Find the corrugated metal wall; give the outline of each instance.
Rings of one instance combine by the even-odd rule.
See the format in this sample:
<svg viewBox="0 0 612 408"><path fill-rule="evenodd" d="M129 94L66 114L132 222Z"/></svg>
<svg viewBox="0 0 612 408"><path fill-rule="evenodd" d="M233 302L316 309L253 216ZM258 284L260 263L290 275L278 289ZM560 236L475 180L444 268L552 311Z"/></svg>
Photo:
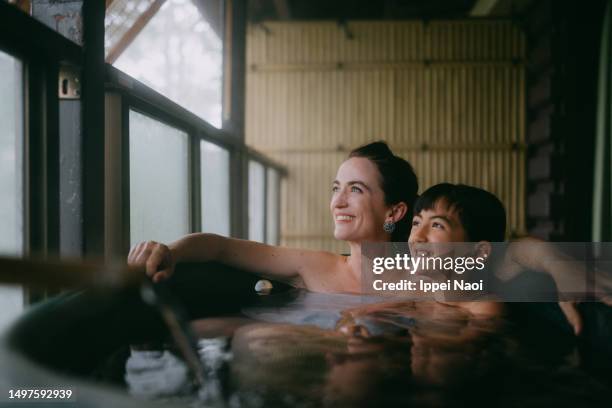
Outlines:
<svg viewBox="0 0 612 408"><path fill-rule="evenodd" d="M282 197L281 232L282 243L291 246L342 251L346 248L332 238L332 222L328 207L331 185L338 167L350 149L367 142L382 139L387 141L395 152L412 163L419 177L421 189L442 181L459 182L481 186L498 194L507 207L511 232L524 232L524 160L524 38L518 27L507 21L465 20L467 21L349 22L345 27L332 22L287 23L271 22L249 26L247 41L247 99L246 142L288 167L289 175L284 183Z"/></svg>

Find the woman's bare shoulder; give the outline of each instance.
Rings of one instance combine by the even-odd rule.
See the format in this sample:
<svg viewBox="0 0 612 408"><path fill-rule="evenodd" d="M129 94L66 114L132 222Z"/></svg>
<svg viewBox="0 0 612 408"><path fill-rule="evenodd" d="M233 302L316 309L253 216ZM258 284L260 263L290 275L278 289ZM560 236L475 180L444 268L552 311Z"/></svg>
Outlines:
<svg viewBox="0 0 612 408"><path fill-rule="evenodd" d="M342 267L346 262L346 257L341 255L332 253L327 251L307 250L299 250L303 252L302 257L304 260L304 264L302 270L302 274L310 274L323 275L332 273Z"/></svg>
<svg viewBox="0 0 612 408"><path fill-rule="evenodd" d="M309 262L302 269L300 273L305 287L311 290L321 292L336 292L345 290L346 284L342 278L346 275L347 261L347 257L329 252L323 251L310 251L308 256Z"/></svg>

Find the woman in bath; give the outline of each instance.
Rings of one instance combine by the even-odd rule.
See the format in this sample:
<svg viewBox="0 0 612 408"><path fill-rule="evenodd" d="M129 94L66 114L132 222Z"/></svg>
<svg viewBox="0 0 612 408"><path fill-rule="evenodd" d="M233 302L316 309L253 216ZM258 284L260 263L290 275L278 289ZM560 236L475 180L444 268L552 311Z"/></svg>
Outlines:
<svg viewBox="0 0 612 408"><path fill-rule="evenodd" d="M361 289L361 242L377 242L406 241L410 227L408 214L417 196L418 182L411 165L406 161L394 155L384 142L375 142L353 150L346 161L342 163L333 182L330 209L333 217L335 238L347 242L350 248L350 256L344 256L328 252L297 249L267 245L255 242L202 233L190 234L168 245L154 242L142 242L131 249L127 262L133 265L145 265L147 275L157 282L171 275L177 261L218 261L254 272L262 276L281 281L316 292L335 293L359 293Z"/></svg>
<svg viewBox="0 0 612 408"><path fill-rule="evenodd" d="M346 241L350 248L350 256L344 256L322 251L314 251L272 246L250 241L222 237L211 234L197 233L188 235L168 245L151 241L140 243L133 247L128 257L129 265L144 265L148 276L155 282L165 279L173 273L176 262L185 261L219 261L273 279L316 292L337 293L359 293L361 289L361 242L406 242L410 227L410 213L417 195L418 185L416 175L408 162L394 155L384 142L375 142L353 150L339 168L332 186L332 196L330 206L335 225L334 234L335 238ZM547 264L542 263L541 251L530 245L528 241L523 241L506 255L505 268L512 275L527 269L542 271L550 274L557 281L561 278L572 275L571 271L550 270ZM577 335L581 328L581 319L574 302L561 302L561 307ZM612 305L612 298L602 299Z"/></svg>

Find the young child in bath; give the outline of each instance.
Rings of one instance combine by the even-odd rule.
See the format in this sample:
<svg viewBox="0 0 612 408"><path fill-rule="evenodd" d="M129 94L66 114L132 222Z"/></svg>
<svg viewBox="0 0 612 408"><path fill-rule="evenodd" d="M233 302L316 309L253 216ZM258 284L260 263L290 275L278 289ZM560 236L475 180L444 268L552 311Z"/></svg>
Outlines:
<svg viewBox="0 0 612 408"><path fill-rule="evenodd" d="M417 254L421 251L431 248L434 256L444 251L444 244L464 242L469 243L463 250L468 251L464 255L483 260L488 263L494 250L491 243L505 241L506 215L504 207L500 200L493 194L485 190L470 186L458 184L442 183L427 189L415 204L415 208L411 232L409 238L409 245L413 254ZM478 316L490 316L499 314L503 306L498 302L481 298L475 301L463 302L442 302L463 308Z"/></svg>
<svg viewBox="0 0 612 408"><path fill-rule="evenodd" d="M429 188L418 198L415 204L411 231L408 242L412 256L425 256L430 257L443 256L450 248L445 244L462 242L466 243L463 255L486 260L488 265L493 251L492 242L503 242L505 237L506 217L504 206L496 196L480 188L458 184L442 183ZM358 323L368 316L376 316L399 317L418 310L428 309L433 313L440 313L450 316L463 312L472 318L492 318L503 314L503 303L495 300L492 296L486 295L480 298L463 301L450 301L436 298L436 302L426 301L405 301L378 303L344 311L344 318L338 323L338 328L345 332L367 334L368 328ZM452 278L453 270L444 275L435 270L442 281ZM430 275L432 271L418 271L419 277ZM454 256L458 255L454 246ZM454 308L455 312L448 308Z"/></svg>

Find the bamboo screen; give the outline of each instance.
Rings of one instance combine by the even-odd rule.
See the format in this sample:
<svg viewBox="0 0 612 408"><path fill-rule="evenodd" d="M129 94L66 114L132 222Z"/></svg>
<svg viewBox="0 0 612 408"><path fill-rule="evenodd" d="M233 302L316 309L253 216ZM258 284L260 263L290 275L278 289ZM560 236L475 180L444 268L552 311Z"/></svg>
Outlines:
<svg viewBox="0 0 612 408"><path fill-rule="evenodd" d="M525 198L524 59L525 41L520 29L507 20L463 20L459 21L356 22L340 25L333 22L272 22L250 26L247 35L247 91L246 143L288 167L289 173L282 190L281 240L284 245L341 252L347 248L333 239L329 206L331 183L338 167L350 149L367 142L381 139L387 141L395 152L412 163L419 177L420 190L442 181L458 182L480 186L497 194L505 204L508 212L509 233L523 233L525 225L524 202Z"/></svg>

